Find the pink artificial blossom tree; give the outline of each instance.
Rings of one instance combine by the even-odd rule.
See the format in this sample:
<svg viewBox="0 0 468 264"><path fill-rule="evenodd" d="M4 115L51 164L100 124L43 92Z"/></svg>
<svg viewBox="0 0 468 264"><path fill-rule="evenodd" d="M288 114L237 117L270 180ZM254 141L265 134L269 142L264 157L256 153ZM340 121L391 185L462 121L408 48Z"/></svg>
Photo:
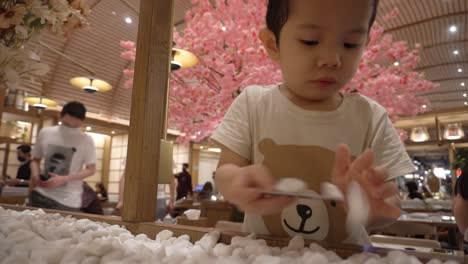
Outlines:
<svg viewBox="0 0 468 264"><path fill-rule="evenodd" d="M169 109L169 127L179 130L184 135L178 138L180 142L199 141L211 135L218 126L230 105L246 86L257 84L266 85L279 83L282 79L280 67L270 59L259 38L259 32L265 25L266 1L250 0L242 1L216 0L213 6L209 0L192 0L194 7L186 13L184 31L180 33L175 30L174 39L178 47L186 49L194 53L200 60L199 64L193 68L179 70L172 73ZM393 120L400 116L412 116L424 111L422 105L429 105L429 101L417 94L435 88L436 84L425 80L423 74L415 71L420 57L419 53L420 47L416 46L414 50L409 50L406 42L394 41L390 34L385 34L382 26L376 24L371 31L369 44L364 54L355 78L344 88L344 92L358 92L375 100L384 106ZM135 62L135 43L130 41L122 41L121 45L125 51L120 56L130 61ZM128 78L124 86L130 90L133 85L133 69L124 69L124 75ZM398 13L394 10L386 19L394 18Z"/></svg>

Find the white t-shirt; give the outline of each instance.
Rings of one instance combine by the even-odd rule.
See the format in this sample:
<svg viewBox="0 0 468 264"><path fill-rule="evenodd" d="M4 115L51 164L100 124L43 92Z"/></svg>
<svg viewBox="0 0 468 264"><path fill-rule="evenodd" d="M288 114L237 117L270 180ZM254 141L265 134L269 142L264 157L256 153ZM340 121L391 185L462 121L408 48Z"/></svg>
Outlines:
<svg viewBox="0 0 468 264"><path fill-rule="evenodd" d="M36 143L32 151L32 156L38 158L44 159L44 167L41 173L45 175L50 171L59 175L67 175L75 173L83 169L84 165L91 165L96 163L96 151L93 139L88 135L80 131L80 128L70 128L63 126L56 126L52 127L43 128L38 135ZM66 206L74 208L80 208L82 200L83 180L69 182L62 186L55 188L48 188L36 187L35 190L43 195L60 203Z"/></svg>
<svg viewBox="0 0 468 264"><path fill-rule="evenodd" d="M264 163L275 178L288 177L301 178L307 182L312 191L319 192L320 182L329 180L334 159L334 150L339 143L348 144L352 156L357 157L369 147L375 151L375 166L385 166L389 174L389 180L414 171L414 167L384 108L370 99L358 94L344 94L343 102L336 111L322 112L305 110L296 105L280 92L278 84L273 86L248 86L238 97L232 105L212 138L216 141L255 164ZM346 218L330 212L330 205L319 202L314 205L301 200L309 209L317 214L328 215L316 220L312 217L308 219L306 215L298 216L300 211L296 204L283 211L280 221L275 222L276 227L271 227L269 219L256 215L246 214L244 221L244 231L264 234L279 233L270 231L281 225L285 233L293 236L299 233L308 239L325 240L331 230L337 229L336 224L329 221L338 218ZM294 219L289 219L291 228L285 226L288 215L292 213L297 214ZM323 225L315 234L313 230L318 224ZM341 219L341 226L344 226L344 219ZM339 236L333 235L337 241ZM303 235L310 232L313 235Z"/></svg>

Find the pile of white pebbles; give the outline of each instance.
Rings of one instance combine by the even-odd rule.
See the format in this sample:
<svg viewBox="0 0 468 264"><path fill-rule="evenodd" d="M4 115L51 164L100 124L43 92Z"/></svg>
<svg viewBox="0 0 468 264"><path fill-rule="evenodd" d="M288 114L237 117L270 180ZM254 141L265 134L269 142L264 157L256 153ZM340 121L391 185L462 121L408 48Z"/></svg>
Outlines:
<svg viewBox="0 0 468 264"><path fill-rule="evenodd" d="M361 253L344 260L332 251L328 251L316 244L312 244L308 247L304 247L304 240L300 237L294 237L290 242L288 247L281 248L269 247L264 240L256 239L254 235L246 237L234 237L230 245L218 243L220 234L216 231L207 234L201 239L193 244L188 235L174 237L173 232L166 230L161 232L153 239L143 234L135 236L123 227L95 222L85 219L78 220L71 217L64 217L59 214L48 214L41 210L29 211L31 210L20 211L6 210L0 206L0 263L39 263L89 264L96 263L168 263L172 264L201 263L212 263L235 264L241 263L274 264L315 263L313 264L340 263L346 264L359 263L373 264L380 263L421 263L418 259L397 251L389 253L385 258L369 253ZM443 263L438 260L431 260L430 264Z"/></svg>

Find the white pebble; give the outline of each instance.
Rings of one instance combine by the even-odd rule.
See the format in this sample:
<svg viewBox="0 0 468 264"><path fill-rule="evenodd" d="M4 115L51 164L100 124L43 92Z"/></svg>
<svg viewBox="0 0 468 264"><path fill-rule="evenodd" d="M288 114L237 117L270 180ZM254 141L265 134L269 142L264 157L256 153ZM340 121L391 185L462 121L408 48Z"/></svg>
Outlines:
<svg viewBox="0 0 468 264"><path fill-rule="evenodd" d="M296 235L290 240L287 248L290 250L298 250L298 251L304 248L305 244L304 238L302 236L298 235Z"/></svg>
<svg viewBox="0 0 468 264"><path fill-rule="evenodd" d="M172 231L168 230L164 230L160 232L156 235L156 240L158 241L162 241L167 240L172 237L174 233Z"/></svg>
<svg viewBox="0 0 468 264"><path fill-rule="evenodd" d="M321 196L325 198L326 199L338 201L344 201L344 196L340 189L335 185L331 183L327 182L323 182L321 185Z"/></svg>
<svg viewBox="0 0 468 264"><path fill-rule="evenodd" d="M307 184L303 181L299 179L293 178L283 178L279 180L275 186L275 190L279 191L288 192L299 192L303 191L307 189Z"/></svg>
<svg viewBox="0 0 468 264"><path fill-rule="evenodd" d="M348 187L347 200L348 210L346 221L346 228L351 240L356 241L358 240L362 230L367 224L370 208L368 197L360 185L355 181L351 181Z"/></svg>

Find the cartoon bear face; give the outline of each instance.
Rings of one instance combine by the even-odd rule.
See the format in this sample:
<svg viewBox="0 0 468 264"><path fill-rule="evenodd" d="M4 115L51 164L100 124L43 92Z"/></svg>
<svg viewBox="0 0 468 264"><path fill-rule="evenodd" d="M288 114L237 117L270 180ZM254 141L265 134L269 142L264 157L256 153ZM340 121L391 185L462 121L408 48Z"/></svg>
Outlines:
<svg viewBox="0 0 468 264"><path fill-rule="evenodd" d="M302 235L305 239L316 240L326 240L332 242L341 242L347 238L345 227L346 214L342 202L303 199L299 199L294 203L283 210L280 214L274 215L263 216L263 220L266 226L272 235L279 236L289 236ZM272 175L275 179L286 178L297 178L302 180L307 183L309 190L306 192L316 193L320 193L320 187L322 182L326 181L330 182L331 173L334 161L335 153L331 150L316 146L278 145L270 139L263 139L259 145L259 149L264 157L263 165L267 167Z"/></svg>

